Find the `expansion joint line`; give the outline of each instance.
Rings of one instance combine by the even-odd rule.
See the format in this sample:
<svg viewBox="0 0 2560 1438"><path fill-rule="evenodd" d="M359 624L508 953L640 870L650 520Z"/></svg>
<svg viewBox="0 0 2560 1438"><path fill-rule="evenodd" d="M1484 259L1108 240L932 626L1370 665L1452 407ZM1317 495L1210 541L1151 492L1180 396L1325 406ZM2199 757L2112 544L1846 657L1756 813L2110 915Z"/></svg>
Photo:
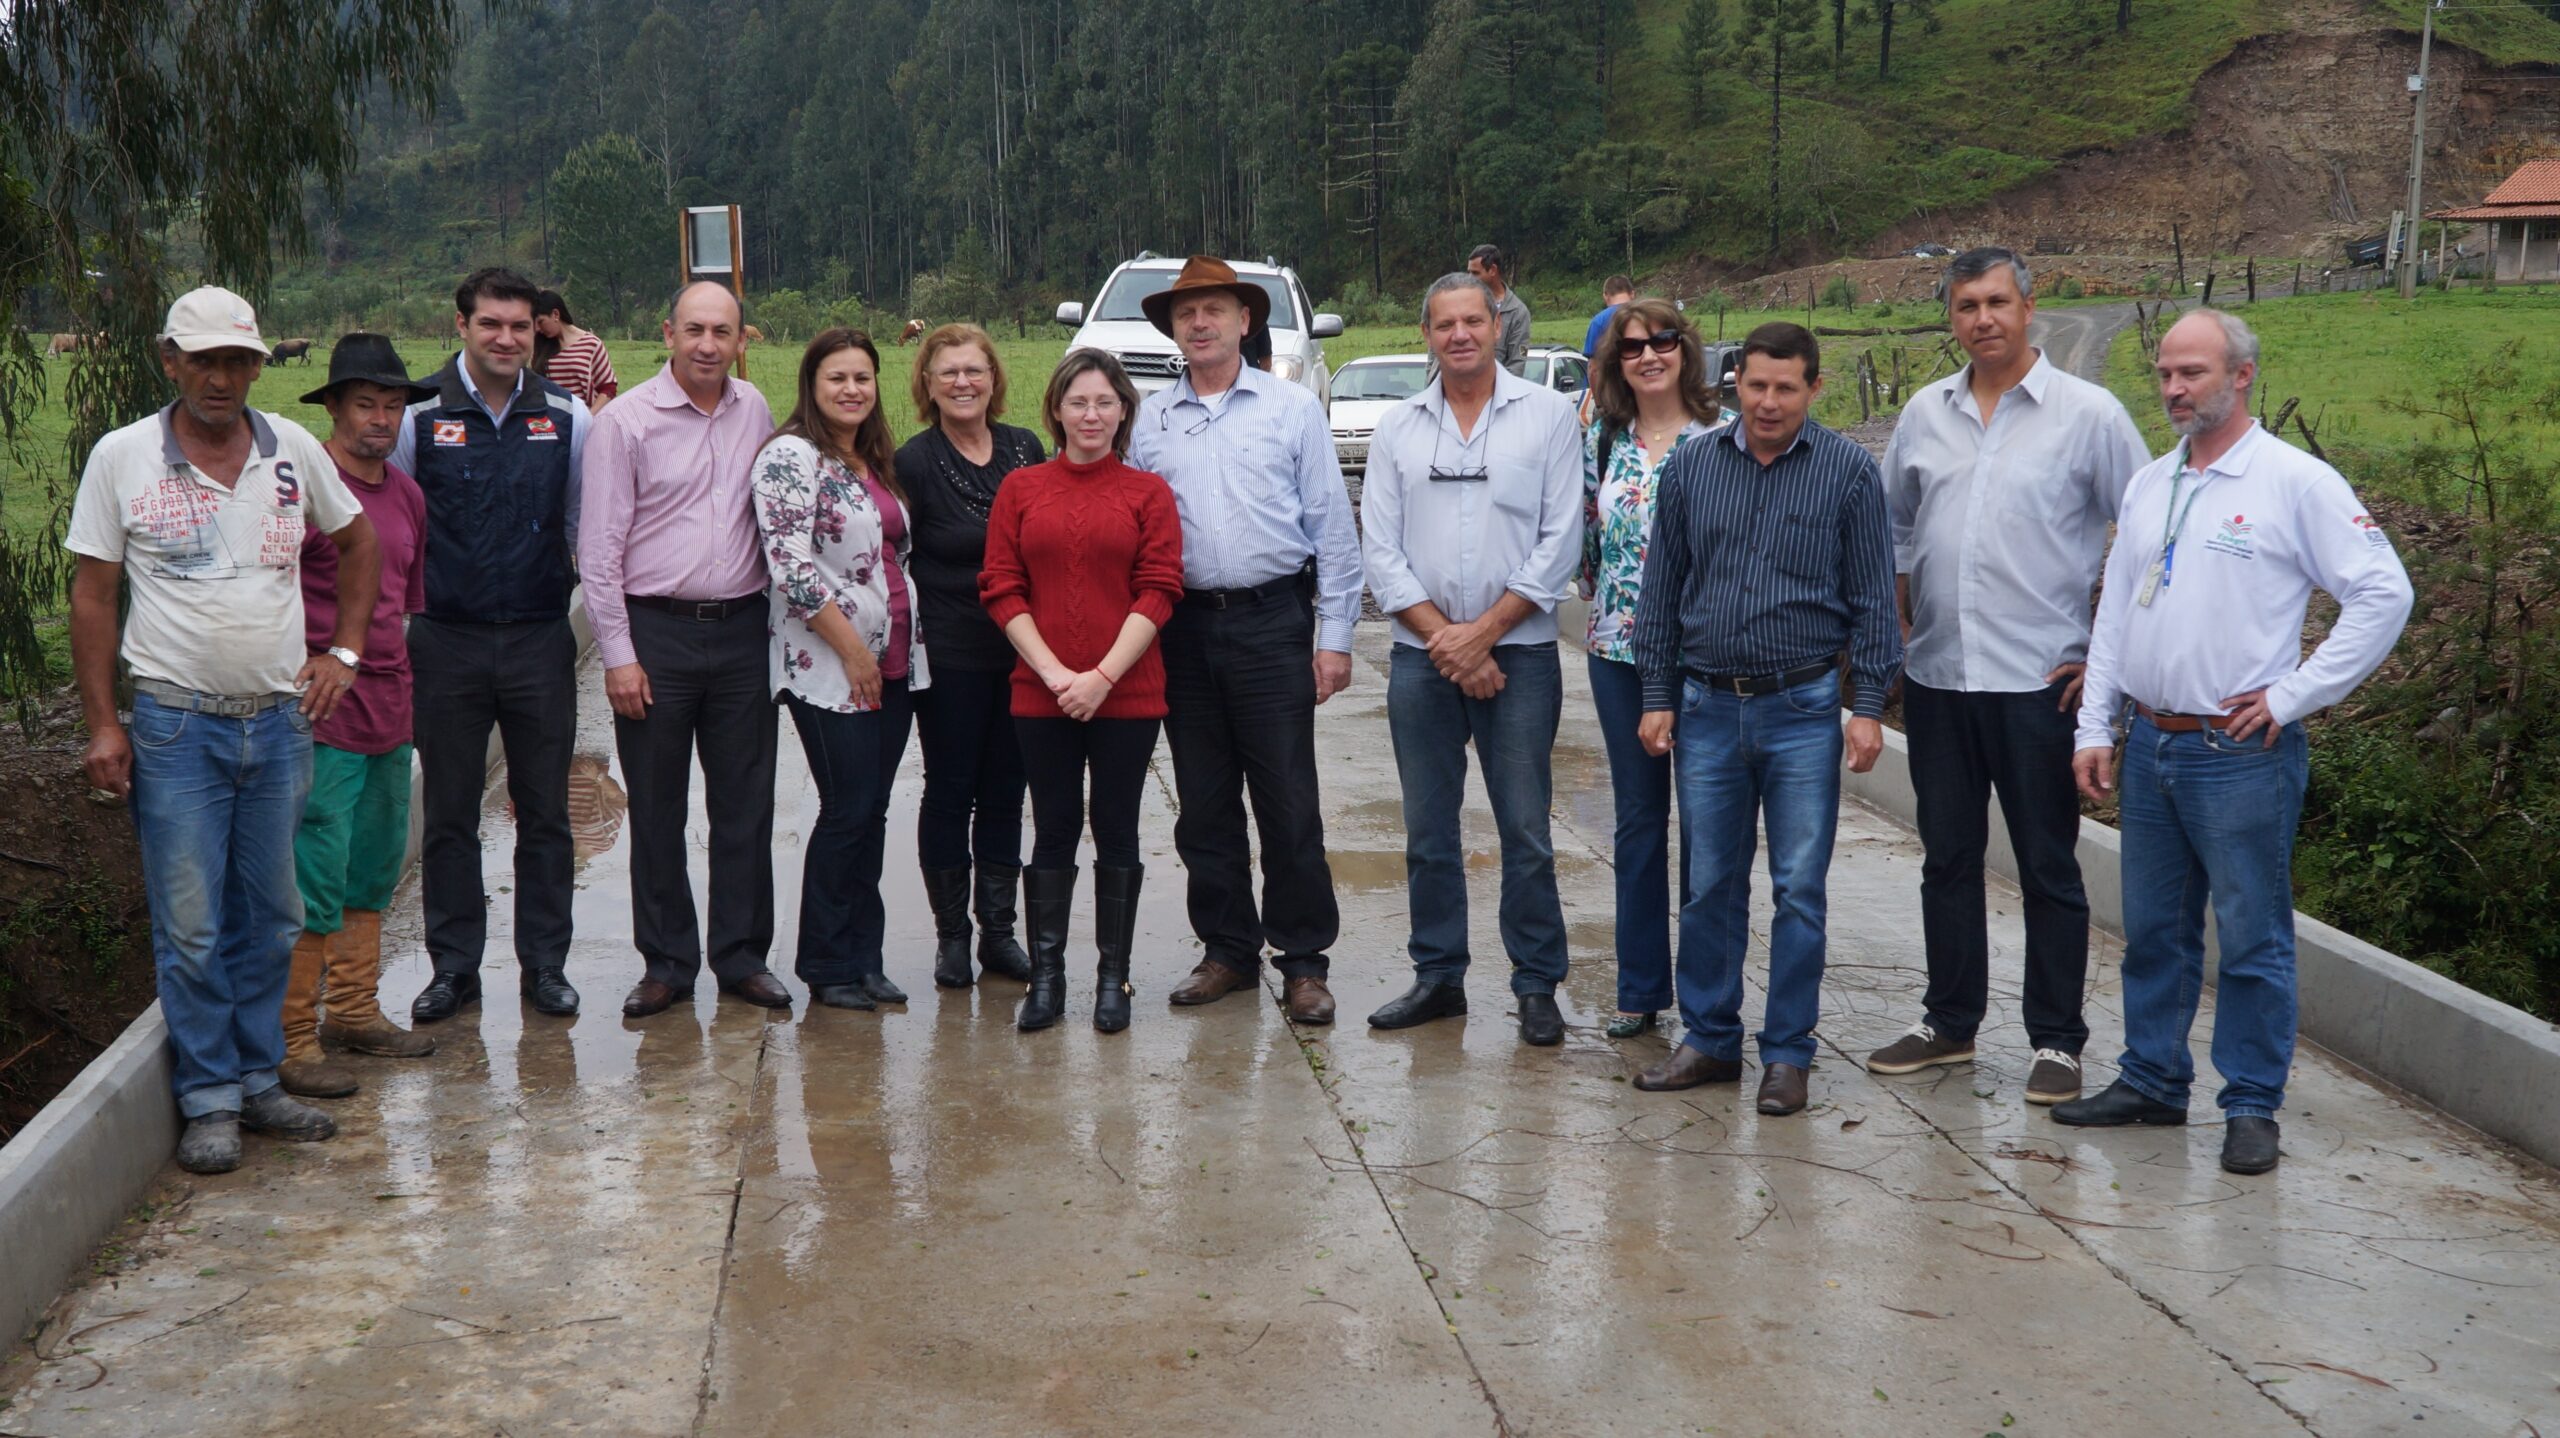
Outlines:
<svg viewBox="0 0 2560 1438"><path fill-rule="evenodd" d="M743 1202L744 1183L752 1149L749 1139L756 1122L756 1099L762 1088L761 1082L775 1025L768 1023L760 1026L754 1067L750 1077L747 1103L741 1106L736 1122L737 1142L737 1166L733 1176L729 1212L725 1225L719 1274L707 1330L697 1390L697 1408L690 1432L698 1438L705 1433L710 1403L716 1395L714 1385L715 1366L727 1291L733 1269L739 1217Z"/></svg>
<svg viewBox="0 0 2560 1438"><path fill-rule="evenodd" d="M1369 1164L1350 1117L1343 1112L1332 1075L1318 1058L1324 1051L1321 1031L1304 1027L1286 1019L1312 1074L1359 1169L1396 1234L1443 1323L1469 1369L1470 1376L1493 1416L1495 1438L1516 1438L1499 1399L1435 1283L1436 1271L1414 1246L1376 1171ZM1282 1002L1282 1013L1286 1014L1285 995L1275 988L1271 997Z"/></svg>

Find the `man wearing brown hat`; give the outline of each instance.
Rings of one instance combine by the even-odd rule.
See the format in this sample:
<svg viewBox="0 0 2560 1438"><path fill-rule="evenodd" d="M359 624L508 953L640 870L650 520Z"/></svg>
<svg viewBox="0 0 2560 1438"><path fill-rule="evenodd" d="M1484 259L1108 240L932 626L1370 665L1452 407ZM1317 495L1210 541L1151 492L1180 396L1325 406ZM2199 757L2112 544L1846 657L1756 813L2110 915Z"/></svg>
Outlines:
<svg viewBox="0 0 2560 1438"><path fill-rule="evenodd" d="M381 910L387 906L405 860L412 770L412 679L405 638L406 617L424 605L425 498L409 475L388 462L408 404L433 396L433 387L411 383L389 338L353 332L333 349L327 384L300 397L329 411L333 427L324 448L375 530L381 577L354 683L333 713L313 726L312 784L294 841L295 870L304 912L283 1006L284 1060L277 1072L287 1092L310 1097L345 1097L360 1086L354 1069L329 1059L322 1046L392 1058L432 1054L433 1040L389 1023L379 1007ZM337 557L327 537L313 533L303 542L302 583L307 646L314 655L326 652L338 619Z"/></svg>
<svg viewBox="0 0 2560 1438"><path fill-rule="evenodd" d="M1243 341L1268 323L1272 296L1216 257L1193 256L1169 289L1142 301L1149 321L1180 345L1188 368L1181 380L1140 404L1128 462L1164 477L1176 496L1183 526L1184 600L1162 633L1170 743L1180 804L1174 842L1189 878L1188 908L1206 957L1169 997L1177 1005L1204 1004L1256 982L1265 945L1274 950L1291 1019L1316 1025L1333 1021L1326 951L1338 936L1339 916L1324 848L1313 739L1313 710L1350 682L1350 646L1364 580L1347 493L1324 410L1310 391L1242 362ZM1256 904L1246 826L1246 793L1260 838L1263 890Z"/></svg>

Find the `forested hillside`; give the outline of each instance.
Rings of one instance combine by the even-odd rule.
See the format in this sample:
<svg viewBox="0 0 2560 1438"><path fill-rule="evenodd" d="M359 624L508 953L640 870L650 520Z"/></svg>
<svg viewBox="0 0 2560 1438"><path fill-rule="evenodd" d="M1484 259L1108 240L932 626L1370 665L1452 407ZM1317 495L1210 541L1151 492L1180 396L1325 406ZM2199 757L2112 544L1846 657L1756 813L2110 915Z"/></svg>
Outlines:
<svg viewBox="0 0 2560 1438"><path fill-rule="evenodd" d="M2421 0L1304 0L654 0L648 9L597 0L534 0L476 24L433 116L371 129L359 177L321 227L324 253L283 282L288 309L338 315L424 307L456 268L500 254L571 282L582 307L603 317L664 286L677 203L734 202L745 207L750 288L794 287L897 305L921 271L948 294L1074 294L1138 248L1283 255L1325 293L1356 297L1450 267L1473 239L1505 243L1529 273L1586 273L1701 253L1723 268L1849 252L1911 218L1974 204L2040 177L2066 157L2180 129L2199 78L2251 37L2303 28L2406 29ZM2448 15L2444 34L2497 62L2560 59L2560 1Z"/></svg>

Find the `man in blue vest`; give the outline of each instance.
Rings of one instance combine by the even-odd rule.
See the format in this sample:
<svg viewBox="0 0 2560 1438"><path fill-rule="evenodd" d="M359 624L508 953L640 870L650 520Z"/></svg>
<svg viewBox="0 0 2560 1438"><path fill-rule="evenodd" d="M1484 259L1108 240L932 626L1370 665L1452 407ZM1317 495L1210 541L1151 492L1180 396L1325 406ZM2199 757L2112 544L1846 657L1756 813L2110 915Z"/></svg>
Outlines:
<svg viewBox="0 0 2560 1438"><path fill-rule="evenodd" d="M455 295L461 353L425 382L439 392L410 408L390 462L413 476L426 499L425 609L411 620L408 642L415 682L415 742L423 772L422 892L433 977L412 1005L414 1022L439 1022L479 999L487 926L479 825L491 728L501 735L516 829L513 883L521 991L542 1014L575 1015L580 1001L563 973L570 941L573 855L566 793L575 733L575 641L568 621L579 491L576 475L590 420L587 406L531 369L537 287L513 271L487 267L466 277Z"/></svg>

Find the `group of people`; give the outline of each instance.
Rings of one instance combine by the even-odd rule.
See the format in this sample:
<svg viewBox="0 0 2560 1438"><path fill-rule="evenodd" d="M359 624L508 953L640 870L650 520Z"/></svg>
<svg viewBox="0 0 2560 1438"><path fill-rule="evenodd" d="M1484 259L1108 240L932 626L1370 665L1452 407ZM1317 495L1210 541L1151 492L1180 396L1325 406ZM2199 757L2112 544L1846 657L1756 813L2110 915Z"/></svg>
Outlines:
<svg viewBox="0 0 2560 1438"><path fill-rule="evenodd" d="M161 342L177 401L97 445L74 509L73 641L95 786L133 796L189 1169L235 1167L243 1129L308 1141L334 1129L304 1098L355 1091L344 1053L409 1056L479 995L487 925L479 827L492 730L506 755L519 987L538 1013L570 1016L572 585L583 585L628 798L636 981L622 1013L642 1020L692 996L706 959L721 992L772 1009L795 1001L769 967L778 715L790 712L819 801L804 847L794 971L816 1004L864 1010L907 1000L884 956L886 817L911 728L925 749L916 845L941 986L1022 982L1021 1030L1062 1017L1080 843L1092 834L1096 1029L1129 1024L1143 792L1160 731L1170 750L1189 918L1204 955L1169 1001L1209 1004L1277 970L1292 1021L1331 1023L1328 955L1341 930L1321 823L1314 712L1347 685L1363 589L1393 621L1386 711L1404 805L1413 985L1367 1019L1390 1030L1466 1013L1471 946L1460 810L1472 746L1500 837L1498 926L1525 1043L1559 1044L1568 951L1548 823L1563 687L1557 610L1580 587L1591 692L1616 798L1618 1039L1643 1035L1676 1006L1683 1037L1635 1086L1664 1091L1740 1078L1749 873L1765 825L1775 914L1758 1109L1783 1116L1808 1102L1841 771L1872 767L1898 676L1921 807L1927 1016L1869 1064L1888 1074L1967 1060L1986 1005L1985 810L1998 792L2028 892L2029 1100L2077 1100L2088 921L2073 850L2079 793L2113 793L2116 711L2135 708L2125 767L2128 1054L2113 1088L2055 1110L2067 1123L2183 1122L2205 895L2221 923L2227 1166L2269 1167L2292 1034L2289 845L2303 780L2301 717L2342 697L2387 651L2409 604L2397 560L2335 472L2259 433L2247 413L2255 343L2236 319L2200 310L2162 342L2162 395L2185 444L2153 463L2121 406L2029 346L2030 271L2006 250L1970 251L1950 272L1949 320L1972 362L1914 399L1883 463L1809 417L1822 377L1813 335L1770 323L1744 343L1736 421L1724 424L1697 333L1675 305L1627 293L1597 327L1592 416L1507 367L1528 316L1483 249L1421 300L1435 380L1378 423L1356 521L1321 405L1246 360L1271 300L1218 259L1194 256L1145 313L1184 353L1183 377L1143 401L1111 354L1072 350L1048 379L1035 432L1003 424L1008 378L993 340L969 324L925 335L909 383L922 431L893 448L873 341L841 327L808 342L785 418L734 373L746 327L729 289L689 284L668 306L665 367L624 396L555 297L501 268L462 281L452 361L414 381L379 335L341 339L321 389L328 440L245 403L267 352L247 303L211 287L179 298ZM406 845L411 744L422 776L422 894L431 976L402 1030L379 1011L380 921ZM709 809L708 916L696 915L685 840L694 765ZM2312 585L2345 609L2310 661L2295 649ZM117 709L118 584L130 583L131 718ZM2091 636L2090 597L2112 520L2120 529ZM1668 849L1675 800L1682 842L1675 945Z"/></svg>

